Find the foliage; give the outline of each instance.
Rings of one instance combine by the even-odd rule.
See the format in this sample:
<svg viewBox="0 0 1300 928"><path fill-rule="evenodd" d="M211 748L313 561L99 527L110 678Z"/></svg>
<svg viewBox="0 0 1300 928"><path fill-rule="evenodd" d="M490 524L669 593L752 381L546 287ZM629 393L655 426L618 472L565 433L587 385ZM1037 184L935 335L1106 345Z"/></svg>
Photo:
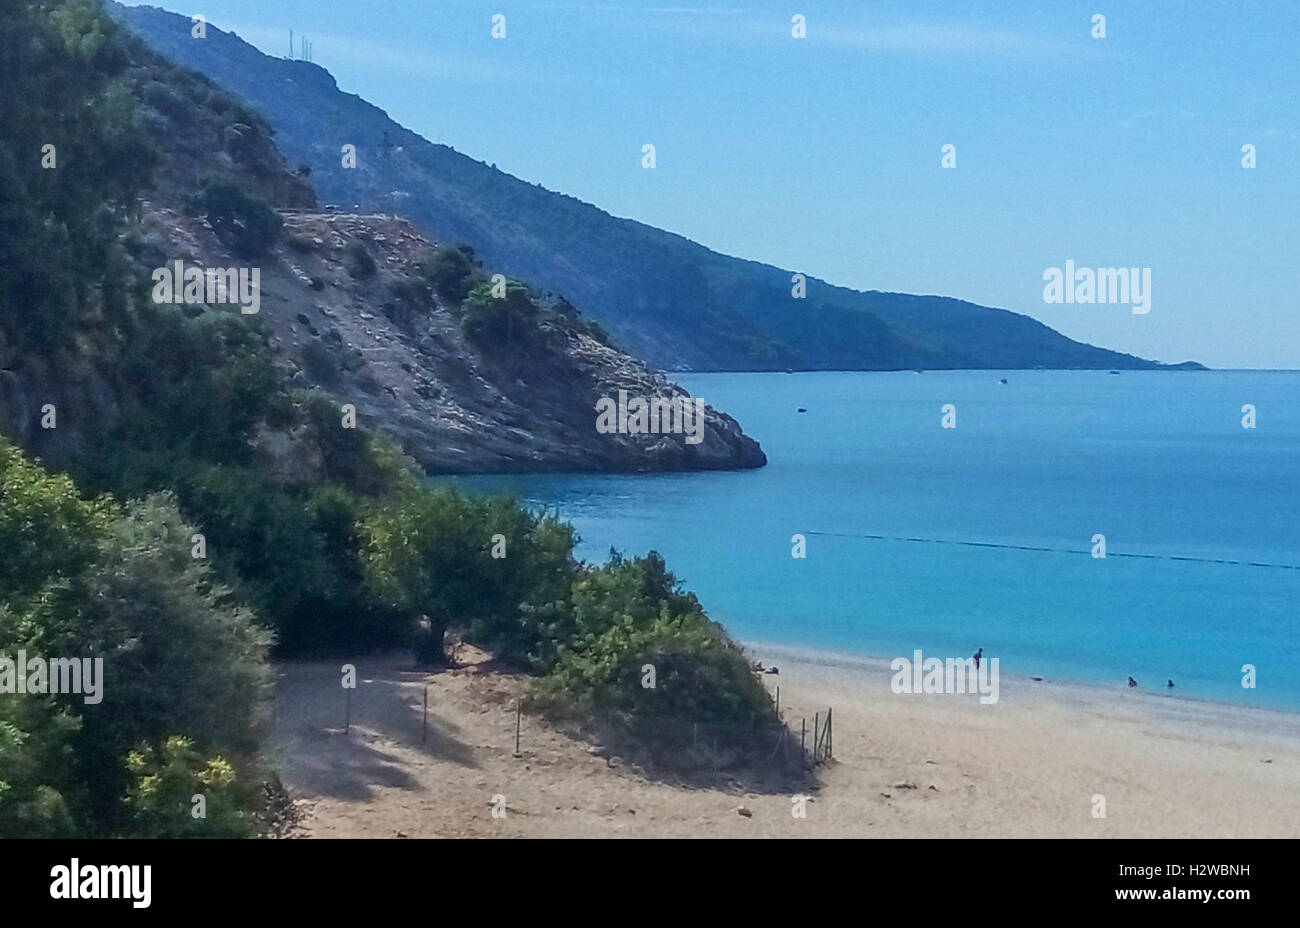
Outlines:
<svg viewBox="0 0 1300 928"><path fill-rule="evenodd" d="M509 497L488 498L468 497L448 488L421 490L373 510L363 525L366 570L370 583L387 604L423 622L418 644L423 661L444 662L443 635L449 624L461 625L476 639L496 646L505 659L531 660L540 648L539 626L524 619L520 606L527 600L550 601L564 597L575 566L571 554L574 537L571 528L552 517L531 513ZM505 556L493 557L493 548Z"/></svg>
<svg viewBox="0 0 1300 928"><path fill-rule="evenodd" d="M473 284L478 265L472 248L461 246L456 248L443 247L436 250L421 262L419 272L431 284L438 295L451 304L458 305L467 297Z"/></svg>
<svg viewBox="0 0 1300 928"><path fill-rule="evenodd" d="M191 200L191 208L204 216L219 239L239 257L245 259L256 258L266 254L278 238L283 222L278 213L259 195L247 189L232 177L210 174L202 180L199 192Z"/></svg>
<svg viewBox="0 0 1300 928"><path fill-rule="evenodd" d="M0 589L8 602L28 600L54 578L64 579L76 576L87 567L97 553L97 542L114 513L109 501L86 501L71 480L64 476L48 474L25 458L19 450L0 438L0 553Z"/></svg>
<svg viewBox="0 0 1300 928"><path fill-rule="evenodd" d="M11 310L0 317L0 333L11 347L42 352L65 346L78 326L97 318L113 319L122 312L126 300L116 276L120 269L116 229L158 161L158 153L142 132L124 79L128 59L115 27L99 14L99 0L66 0L58 4L29 2L7 3L0 9L0 214L0 303ZM55 167L42 167L45 143L54 146Z"/></svg>
<svg viewBox="0 0 1300 928"><path fill-rule="evenodd" d="M719 625L707 618L694 595L684 591L656 552L628 561L615 553L604 567L587 569L574 582L567 624L572 634L559 649L549 672L536 683L532 695L537 704L558 717L588 722L609 742L623 742L645 749L666 738L680 744L686 726L702 726L723 745L744 749L752 748L755 736L775 725L766 691L753 677L744 654ZM654 686L644 685L647 668L653 668Z"/></svg>
<svg viewBox="0 0 1300 928"><path fill-rule="evenodd" d="M185 732L204 753L225 755L236 768L253 769L267 675L265 660L269 640L247 609L232 604L203 561L191 557L192 526L183 521L171 498L160 494L120 506L111 499L83 500L71 493L67 478L46 473L0 443L0 483L5 492L0 545L46 538L64 560L34 560L23 577L0 576L0 654L102 659L100 701L88 702L83 694L33 694L0 702L0 834L129 834L133 825L123 799L130 783L125 759L134 746Z"/></svg>
<svg viewBox="0 0 1300 928"><path fill-rule="evenodd" d="M349 276L360 279L367 279L375 275L377 268L376 263L363 242L358 239L350 239L343 248L342 263Z"/></svg>
<svg viewBox="0 0 1300 928"><path fill-rule="evenodd" d="M539 325L542 315L527 286L514 281L508 281L504 297L493 296L491 283L479 283L469 293L462 306L461 327L467 339L486 351L511 353L529 349L538 343L542 333Z"/></svg>
<svg viewBox="0 0 1300 928"><path fill-rule="evenodd" d="M136 311L130 339L124 339L115 374L132 387L123 393L118 418L102 437L103 454L89 459L79 467L79 474L94 486L108 487L120 492L136 493L159 486L154 470L142 457L158 462L190 458L225 464L249 464L253 459L251 441L265 422L287 424L293 418L259 320L224 310L207 311L192 317L179 306L143 301Z"/></svg>
<svg viewBox="0 0 1300 928"><path fill-rule="evenodd" d="M234 838L253 836L258 821L248 810L256 805L255 795L240 782L236 769L220 756L204 758L190 739L182 736L170 736L158 749L143 744L127 754L126 767L132 779L125 803L132 836L156 838L205 837ZM195 796L202 797L201 805L195 803Z"/></svg>

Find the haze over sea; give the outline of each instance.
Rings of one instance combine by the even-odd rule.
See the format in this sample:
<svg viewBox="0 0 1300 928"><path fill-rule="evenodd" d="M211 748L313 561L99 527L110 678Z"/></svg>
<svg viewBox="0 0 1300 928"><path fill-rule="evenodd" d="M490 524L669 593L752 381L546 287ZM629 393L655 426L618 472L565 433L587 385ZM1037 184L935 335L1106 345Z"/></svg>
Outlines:
<svg viewBox="0 0 1300 928"><path fill-rule="evenodd" d="M1130 674L1149 692L1174 679L1177 696L1300 710L1300 481L1300 372L1242 371L1187 372L959 371L676 375L687 390L736 417L768 454L769 466L756 471L657 475L540 475L458 478L464 488L514 487L529 503L555 507L580 531L580 556L602 562L611 545L630 555L657 549L710 613L740 639L867 656L968 656L978 647L1000 659L1001 672L1122 687ZM941 429L941 407L950 402L957 408L957 428ZM807 558L791 558L792 535L807 537ZM1243 664L1257 667L1257 689L1241 687ZM1257 408L1257 429L1242 428L1243 404ZM1107 558L1090 555L1096 533L1106 535Z"/></svg>

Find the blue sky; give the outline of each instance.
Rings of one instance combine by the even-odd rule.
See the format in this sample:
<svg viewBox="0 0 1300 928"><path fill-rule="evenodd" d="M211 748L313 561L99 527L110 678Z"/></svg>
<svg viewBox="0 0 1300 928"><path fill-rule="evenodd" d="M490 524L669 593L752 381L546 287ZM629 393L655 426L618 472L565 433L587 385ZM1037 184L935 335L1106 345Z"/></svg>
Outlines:
<svg viewBox="0 0 1300 928"><path fill-rule="evenodd" d="M312 39L315 62L331 70L343 90L359 94L425 137L611 212L683 234L715 250L798 270L847 287L955 296L1032 315L1071 337L1165 361L1195 359L1220 367L1300 367L1300 1L1096 0L997 0L993 2L715 2L469 3L405 0L206 0L175 12L199 12L270 54L287 55L289 28ZM1125 266L1152 268L1151 311L1138 316L1122 305L1044 304L1042 274L1071 258L1078 267ZM657 169L641 169L641 145L656 145ZM807 16L807 39L790 37L795 12ZM490 37L493 13L506 15L506 39ZM939 166L944 144L956 145L957 168ZM1106 39L1091 37L1093 13L1106 15ZM1256 145L1257 168L1243 169L1241 148Z"/></svg>

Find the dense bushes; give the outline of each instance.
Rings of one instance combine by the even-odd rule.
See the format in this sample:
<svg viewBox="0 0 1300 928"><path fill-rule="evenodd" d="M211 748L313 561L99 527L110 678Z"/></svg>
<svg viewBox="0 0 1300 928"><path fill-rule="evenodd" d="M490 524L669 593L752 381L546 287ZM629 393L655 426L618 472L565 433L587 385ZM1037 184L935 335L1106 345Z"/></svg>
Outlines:
<svg viewBox="0 0 1300 928"><path fill-rule="evenodd" d="M259 804L256 790L240 780L233 766L220 757L204 758L190 739L174 735L157 748L145 745L128 753L126 766L132 781L124 803L129 817L140 833L159 838L199 837L237 838L254 836L259 830L259 819L248 813ZM195 803L195 796L201 797L201 810ZM192 814L197 809L203 813L200 818Z"/></svg>
<svg viewBox="0 0 1300 928"><path fill-rule="evenodd" d="M562 296L543 298L528 285L512 280L494 284L486 275L472 248L463 245L456 247L442 247L429 254L418 266L418 279L427 282L442 299L458 311L463 335L486 353L511 355L521 351L539 347L562 330L582 332L608 346L609 338L604 329L593 320L584 320L580 311Z"/></svg>
<svg viewBox="0 0 1300 928"><path fill-rule="evenodd" d="M474 256L473 249L466 246L455 248L444 247L436 250L420 263L419 272L429 282L440 297L453 305L458 305L467 297L474 282L479 265Z"/></svg>
<svg viewBox="0 0 1300 928"><path fill-rule="evenodd" d="M251 441L265 424L281 427L291 424L294 414L265 342L261 320L218 309L191 316L183 306L140 301L129 324L124 327L110 374L122 386L116 420L93 437L97 453L85 455L76 468L78 477L90 487L130 495L168 484L159 467L184 458L224 464L249 464L254 458Z"/></svg>
<svg viewBox="0 0 1300 928"><path fill-rule="evenodd" d="M508 281L504 296L493 296L491 283L480 283L471 291L462 304L461 327L467 339L487 352L509 354L535 347L541 339L542 331L540 326L543 316L527 287L515 281Z"/></svg>
<svg viewBox="0 0 1300 928"><path fill-rule="evenodd" d="M395 504L374 509L362 526L368 580L397 612L422 618L416 653L429 662L443 662L443 635L449 627L459 627L468 639L491 649L500 658L524 664L541 674L531 694L536 705L551 715L597 733L604 741L643 751L704 736L699 758L715 749L731 757L748 757L762 743L770 750L774 717L765 688L753 678L742 650L703 611L695 595L683 590L657 553L629 560L614 553L603 568L579 564L571 557L575 538L571 527L550 516L531 513L509 498L469 498L449 489L424 489ZM687 749L676 758L687 766L695 759ZM653 668L653 685L647 685L646 668Z"/></svg>
<svg viewBox="0 0 1300 928"><path fill-rule="evenodd" d="M377 270L376 263L363 242L358 239L350 239L344 247L342 254L342 264L349 275L356 279L367 279L374 276Z"/></svg>
<svg viewBox="0 0 1300 928"><path fill-rule="evenodd" d="M26 2L0 4L0 198L0 331L11 348L48 352L66 345L77 326L100 317L114 319L125 303L118 275L117 228L121 215L134 207L133 197L159 162L159 154L142 132L125 80L128 58L111 24L100 14L98 0L67 0L57 5Z"/></svg>
<svg viewBox="0 0 1300 928"><path fill-rule="evenodd" d="M283 655L343 653L406 645L411 640L409 618L388 607L364 584L358 524L367 504L363 498L336 483L297 488L284 488L259 472L243 469L206 468L182 478L180 495L186 508L204 528L213 565L244 600L253 604L277 635L277 652Z"/></svg>
<svg viewBox="0 0 1300 928"><path fill-rule="evenodd" d="M238 257L248 259L260 257L268 252L278 237L283 224L281 217L261 196L246 189L232 178L221 176L204 177L199 191L190 201L191 208L205 218L219 239Z"/></svg>
<svg viewBox="0 0 1300 928"><path fill-rule="evenodd" d="M532 629L520 620L521 603L564 596L576 566L572 558L573 530L552 517L530 513L510 498L469 498L449 489L423 489L403 497L397 503L375 508L363 524L366 570L371 585L395 609L422 619L417 651L421 660L436 663L444 661L443 634L452 623L508 658L526 662L539 647Z"/></svg>
<svg viewBox="0 0 1300 928"><path fill-rule="evenodd" d="M537 704L553 715L593 728L605 741L647 750L671 742L679 752L677 762L690 765L686 744L707 744L743 756L776 724L765 689L753 678L744 654L721 627L707 618L694 594L684 592L656 552L630 561L614 553L604 567L585 569L575 580L567 608L547 610L556 620L554 628L568 632L532 693Z"/></svg>
<svg viewBox="0 0 1300 928"><path fill-rule="evenodd" d="M199 833L218 822L192 819L189 807L157 806L145 818L127 797L133 784L130 754L148 755L183 736L203 769L216 765L228 771L222 790L244 789L257 781L256 750L268 677L265 662L268 639L247 609L233 604L202 561L191 556L193 527L184 522L171 499L162 495L123 505L109 499L83 500L66 477L49 475L6 444L0 443L0 552L24 551L37 545L51 554L25 563L23 573L0 576L0 655L103 660L98 702L78 693L8 695L0 700L0 835L154 835L161 815ZM252 822L253 809L240 806L224 817L223 830L234 820Z"/></svg>

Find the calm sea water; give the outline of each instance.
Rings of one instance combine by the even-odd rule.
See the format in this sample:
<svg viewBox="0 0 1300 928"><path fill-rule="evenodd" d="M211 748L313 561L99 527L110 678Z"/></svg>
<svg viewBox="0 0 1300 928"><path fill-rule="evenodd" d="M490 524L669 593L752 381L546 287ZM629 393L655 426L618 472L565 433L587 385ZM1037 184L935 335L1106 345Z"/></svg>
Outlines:
<svg viewBox="0 0 1300 928"><path fill-rule="evenodd" d="M601 562L611 545L631 555L655 548L715 617L739 638L871 656L967 656L978 647L999 658L1002 672L1123 686L1130 673L1149 691L1175 680L1177 695L1300 710L1300 372L1097 372L1013 371L690 375L678 378L693 394L734 415L763 446L770 464L759 471L648 476L568 475L460 478L468 489L514 488L532 504L554 507L579 529L582 557ZM1105 534L1109 557L1095 560L1090 554L1094 533ZM941 429L941 406L956 405L957 428ZM1242 429L1242 405L1257 407L1258 428ZM793 534L807 536L807 558L791 558ZM1241 687L1243 664L1257 667L1257 689Z"/></svg>

